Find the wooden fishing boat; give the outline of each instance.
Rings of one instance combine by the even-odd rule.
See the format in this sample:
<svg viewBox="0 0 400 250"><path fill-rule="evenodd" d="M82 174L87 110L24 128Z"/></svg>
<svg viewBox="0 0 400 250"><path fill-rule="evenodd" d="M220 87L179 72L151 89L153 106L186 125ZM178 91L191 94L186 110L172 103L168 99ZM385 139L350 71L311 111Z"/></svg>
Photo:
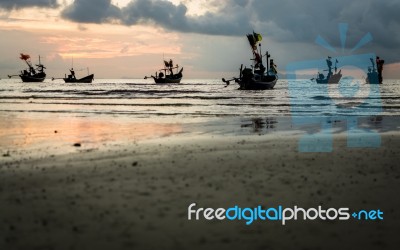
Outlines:
<svg viewBox="0 0 400 250"><path fill-rule="evenodd" d="M67 75L69 76L62 79L67 83L92 83L94 79L94 74L91 74L79 79L77 78L76 78L74 69L73 68L70 70L71 74Z"/></svg>
<svg viewBox="0 0 400 250"><path fill-rule="evenodd" d="M159 70L157 74L157 71L154 76L152 74L150 77L146 76L145 75L144 79L153 78L156 84L177 83L179 84L183 77L182 71L183 73L183 66L179 71L179 67L177 64L174 68L173 63L172 59L169 62L164 60L165 67L164 68ZM173 72L174 69L177 69L176 73Z"/></svg>
<svg viewBox="0 0 400 250"><path fill-rule="evenodd" d="M369 84L382 84L383 79L382 78L382 72L384 61L385 60L380 60L377 57L379 65L378 64L376 68L373 58L370 58L370 59L372 66L368 67L368 71L366 79L366 83ZM377 69L378 66L378 71Z"/></svg>
<svg viewBox="0 0 400 250"><path fill-rule="evenodd" d="M260 40L261 42L262 38L260 34L253 32L253 34L246 34L251 47L253 55L253 64L251 68L245 67L243 70L243 63L241 66L239 72L239 77L235 77L229 80L225 80L223 77L222 80L228 86L232 80L239 84L239 90L262 90L273 89L276 84L278 80L277 70L275 65L273 59L270 59L270 55L267 50L265 55L267 67L263 65ZM259 49L258 51L257 45L259 45Z"/></svg>
<svg viewBox="0 0 400 250"><path fill-rule="evenodd" d="M337 69L338 60L336 58L334 70L335 68L335 73L333 73L332 68L332 58L328 56L328 60L327 58L326 61L328 68L328 69L324 71L328 71L328 73L325 77L324 74L318 72L317 78L315 78L316 82L319 84L338 84L340 81L342 76L341 71L337 72L338 67Z"/></svg>
<svg viewBox="0 0 400 250"><path fill-rule="evenodd" d="M23 82L42 82L46 79L46 74L44 70L45 68L43 64L41 64L41 60L39 55L39 64L35 64L36 68L34 68L30 60L31 57L29 55L21 53L20 55L20 59L24 61L28 65L28 69L22 70L20 74L18 75L8 75L9 79L15 76L19 76Z"/></svg>

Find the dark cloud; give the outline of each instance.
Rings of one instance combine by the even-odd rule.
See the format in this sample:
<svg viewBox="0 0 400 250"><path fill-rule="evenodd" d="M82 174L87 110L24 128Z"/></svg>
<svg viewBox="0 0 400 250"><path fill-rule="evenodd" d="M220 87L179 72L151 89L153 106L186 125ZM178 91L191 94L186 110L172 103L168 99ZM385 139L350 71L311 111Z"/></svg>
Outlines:
<svg viewBox="0 0 400 250"><path fill-rule="evenodd" d="M132 0L126 7L120 8L112 4L110 0L75 0L74 3L66 7L62 12L62 17L76 22L87 23L104 23L113 21L125 25L146 24L160 26L166 29L175 31L196 33L218 35L240 35L252 28L250 28L249 16L240 9L247 3L243 0L236 0L231 3L235 4L223 6L226 13L222 15L208 12L200 16L191 16L187 15L187 7L183 4L175 5L169 1L161 0Z"/></svg>
<svg viewBox="0 0 400 250"><path fill-rule="evenodd" d="M285 0L272 0L268 1L258 0L253 0L251 8L256 15L255 19L258 23L257 27L261 33L266 34L275 40L280 42L313 43L317 36L321 36L330 44L336 48L340 48L341 44L338 26L339 23L348 23L348 29L346 43L346 48L350 49L354 47L365 34L372 33L373 40L366 46L370 52L380 53L383 52L389 61L394 61L398 60L396 57L399 52L400 40L400 15L397 13L400 8L400 0L388 0L384 1L374 0L354 0L350 1L344 0L328 1L306 0L299 1Z"/></svg>
<svg viewBox="0 0 400 250"><path fill-rule="evenodd" d="M1 0L0 3L0 9L4 9L8 10L25 8L32 7L51 8L55 8L59 6L57 2L57 0Z"/></svg>
<svg viewBox="0 0 400 250"><path fill-rule="evenodd" d="M306 0L299 1L283 0L273 0L269 1L257 0L252 1L252 8L256 14L256 18L259 22L259 28L270 35L277 40L282 41L310 42L319 35L325 38L335 46L340 47L340 42L338 28L338 23L348 23L349 27L348 34L348 45L355 45L361 37L370 32L374 36L374 41L385 47L397 47L400 43L400 37L397 32L400 27L400 16L396 13L400 8L400 1L396 0L388 0L384 1L372 0L354 0L350 1L344 0L328 1Z"/></svg>
<svg viewBox="0 0 400 250"><path fill-rule="evenodd" d="M140 23L152 23L160 25L167 28L184 31L188 30L188 24L186 16L187 9L185 5L181 4L177 6L168 1L150 0L138 0L130 2L125 8L122 8L122 22L128 25L132 25Z"/></svg>
<svg viewBox="0 0 400 250"><path fill-rule="evenodd" d="M116 5L111 4L111 0L75 0L72 4L68 6L62 11L61 16L69 20L82 23L100 23L109 22L120 17L120 10Z"/></svg>

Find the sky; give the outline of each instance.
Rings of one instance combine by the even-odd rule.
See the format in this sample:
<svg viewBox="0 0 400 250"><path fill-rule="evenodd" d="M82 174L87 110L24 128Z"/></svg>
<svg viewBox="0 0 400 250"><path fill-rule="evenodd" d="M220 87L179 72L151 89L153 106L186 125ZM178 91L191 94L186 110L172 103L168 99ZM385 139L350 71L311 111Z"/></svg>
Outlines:
<svg viewBox="0 0 400 250"><path fill-rule="evenodd" d="M39 54L47 69L47 77L62 77L73 64L79 77L79 71L87 68L99 78L140 78L153 73L163 66L162 60L172 58L174 63L184 67L184 76L188 78L218 78L235 76L241 64L250 65L251 52L245 35L254 31L263 35L262 46L263 53L268 50L277 65L280 72L284 73L288 64L311 60L322 59L328 57L355 56L367 53L373 53L385 60L384 74L386 78L400 78L400 0L394 0L249 0L70 0L0 0L0 78L4 78L9 74L14 74L25 68L24 62L19 59L19 52L31 55L33 62L37 62ZM339 24L347 24L347 34L344 44L339 31ZM352 50L364 36L372 38L359 48ZM315 41L319 37L332 47L330 51Z"/></svg>

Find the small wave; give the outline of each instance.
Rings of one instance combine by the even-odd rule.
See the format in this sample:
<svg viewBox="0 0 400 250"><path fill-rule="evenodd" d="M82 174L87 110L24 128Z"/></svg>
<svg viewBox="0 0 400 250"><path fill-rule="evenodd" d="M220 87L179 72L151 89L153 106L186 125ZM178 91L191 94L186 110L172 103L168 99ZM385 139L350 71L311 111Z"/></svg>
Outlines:
<svg viewBox="0 0 400 250"><path fill-rule="evenodd" d="M105 90L100 89L80 91L81 90L43 90L37 91L39 90L34 90L28 89L30 90L24 90L23 93L60 93L82 95L115 95L138 94L155 95L160 94L172 94L170 95L179 94L187 94L202 93L206 93L208 92L196 90L140 90L129 90L125 89Z"/></svg>
<svg viewBox="0 0 400 250"><path fill-rule="evenodd" d="M320 96L313 96L312 99L317 100L328 100L332 99L332 98L328 96L324 96L318 95Z"/></svg>

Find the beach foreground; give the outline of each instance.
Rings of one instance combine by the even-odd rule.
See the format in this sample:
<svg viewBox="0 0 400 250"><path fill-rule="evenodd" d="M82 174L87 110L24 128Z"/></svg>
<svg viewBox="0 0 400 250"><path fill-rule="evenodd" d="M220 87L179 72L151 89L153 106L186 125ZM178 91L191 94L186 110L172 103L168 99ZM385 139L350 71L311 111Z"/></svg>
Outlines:
<svg viewBox="0 0 400 250"><path fill-rule="evenodd" d="M298 153L298 135L270 134L259 136L225 136L203 135L196 138L186 137L168 137L91 150L79 150L75 152L27 159L21 156L17 159L3 155L0 171L0 195L2 203L0 207L0 249L336 249L397 249L400 243L398 236L400 221L398 191L400 187L400 172L398 165L400 150L400 135L393 131L382 134L382 146L378 148L348 148L345 134L339 133L334 135L334 147L332 153ZM242 207L277 206L315 208L320 205L327 208L349 207L351 211L363 209L379 209L384 212L384 220L371 221L320 221L288 221L284 227L280 221L256 221L247 226L244 221L188 220L188 205L197 202L197 207L224 208L237 205Z"/></svg>

